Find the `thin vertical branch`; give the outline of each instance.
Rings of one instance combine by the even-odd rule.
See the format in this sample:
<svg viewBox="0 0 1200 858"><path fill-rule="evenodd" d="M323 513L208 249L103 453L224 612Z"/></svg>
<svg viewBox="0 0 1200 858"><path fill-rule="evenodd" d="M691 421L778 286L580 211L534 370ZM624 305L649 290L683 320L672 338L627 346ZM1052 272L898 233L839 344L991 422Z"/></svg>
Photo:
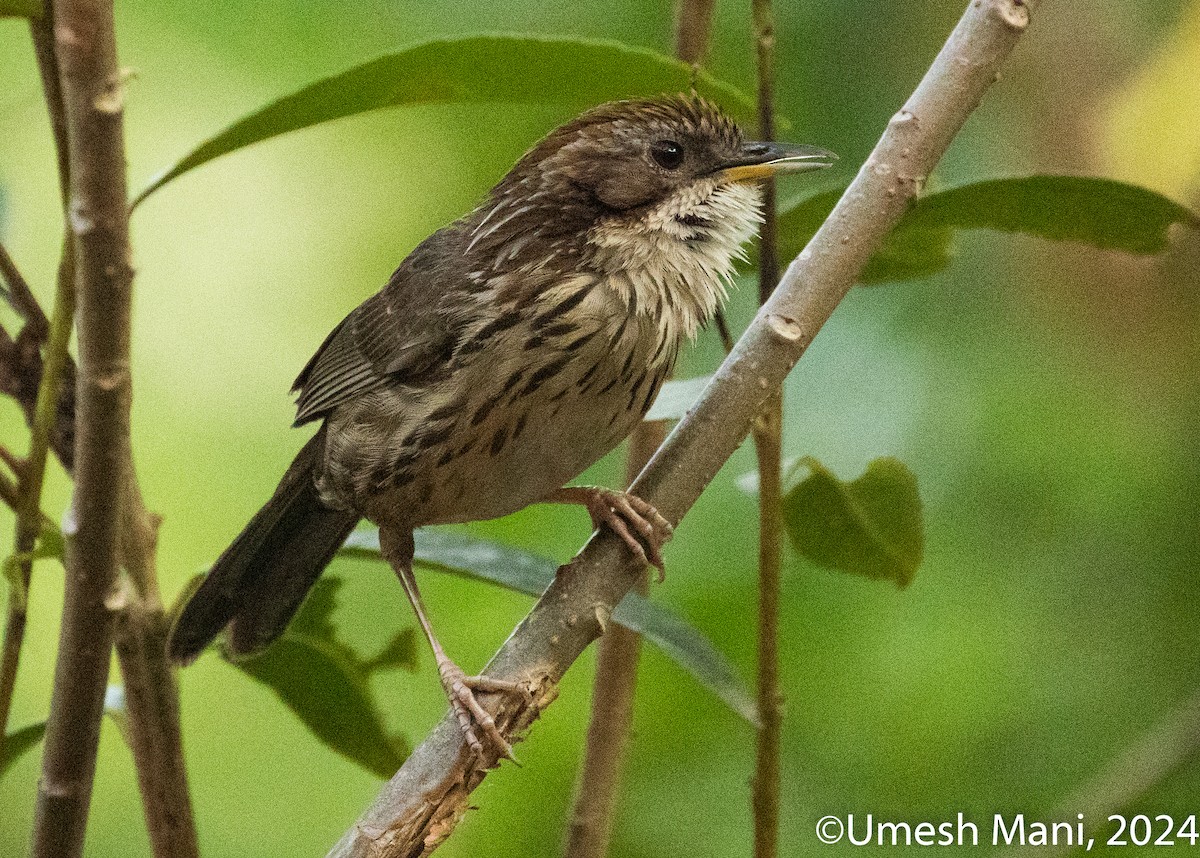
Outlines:
<svg viewBox="0 0 1200 858"><path fill-rule="evenodd" d="M41 497L51 435L56 426L60 384L65 376L67 353L74 316L74 293L71 264L64 258L60 271L53 315L49 328L43 372L38 389L31 434L30 450L19 472L13 579L11 584L2 655L0 659L0 753L3 747L27 616L28 594L32 578L32 553L43 528ZM28 286L18 282L19 275L4 249L0 247L0 265L12 294L22 289L28 294Z"/></svg>
<svg viewBox="0 0 1200 858"><path fill-rule="evenodd" d="M117 64L112 0L62 0L54 3L54 33L66 119L71 182L69 220L74 237L79 342L78 403L72 538L69 545L63 617L32 840L34 858L70 858L81 854L89 808L115 622L120 605L116 588L123 500L127 490L129 453L131 268L123 138L123 89Z"/></svg>
<svg viewBox="0 0 1200 858"><path fill-rule="evenodd" d="M9 289L10 302L19 307L26 322L17 342L35 350L45 341L45 356L35 402L29 415L31 430L30 449L19 478L14 545L15 566L11 583L0 664L0 757L3 749L27 618L28 597L32 579L32 552L43 527L40 504L48 451L58 424L59 387L74 379L68 370L68 349L74 317L74 277L73 254L69 229L65 234L57 278L53 320L48 321L7 253L0 247L0 266ZM31 34L55 139L61 198L65 207L69 176L65 122L54 51L52 10L47 2L42 18L31 20Z"/></svg>
<svg viewBox="0 0 1200 858"><path fill-rule="evenodd" d="M584 759L577 784L564 851L565 858L601 858L608 854L615 817L615 809L631 731L641 638L638 633L611 622L598 643L597 663ZM632 483L666 436L666 424L661 421L641 423L630 438L626 467L627 484ZM644 570L634 589L644 595L648 590L648 579Z"/></svg>
<svg viewBox="0 0 1200 858"><path fill-rule="evenodd" d="M166 619L158 588L155 564L158 518L146 510L129 455L126 465L129 472L123 506L120 559L130 578L123 584L115 632L116 649L125 689L127 732L135 763L147 829L156 858L197 858L199 852L182 748L177 680L165 654ZM64 209L67 214L70 172L66 114L54 41L54 10L47 0L45 14L32 25L33 40L55 141ZM50 445L70 474L74 469L75 391L65 388L57 406L57 424ZM72 229L68 218L67 240L60 272L60 283L73 283ZM75 368L67 355L66 378L74 378Z"/></svg>
<svg viewBox="0 0 1200 858"><path fill-rule="evenodd" d="M684 62L696 65L702 63L710 42L712 19L715 0L679 0L676 12L676 56Z"/></svg>
<svg viewBox="0 0 1200 858"><path fill-rule="evenodd" d="M757 675L757 700L760 724L757 734L755 770L752 786L755 858L776 858L778 843L783 695L780 682L778 633L782 552L781 542L782 520L782 386L757 418L753 431L759 477L759 541ZM774 140L774 25L770 0L751 0L756 53L759 140ZM764 221L760 234L759 263L759 303L767 304L779 280L775 181L771 179L764 184Z"/></svg>
<svg viewBox="0 0 1200 858"><path fill-rule="evenodd" d="M577 782L563 853L566 858L601 858L608 854L615 817L615 812L632 722L641 639L637 633L611 623L599 641L591 710L583 760ZM697 67L708 49L714 0L681 0L677 7L676 50L680 59ZM666 423L656 421L640 423L630 438L626 463L626 485L632 484L666 436ZM644 570L634 588L644 594L648 591L648 578Z"/></svg>

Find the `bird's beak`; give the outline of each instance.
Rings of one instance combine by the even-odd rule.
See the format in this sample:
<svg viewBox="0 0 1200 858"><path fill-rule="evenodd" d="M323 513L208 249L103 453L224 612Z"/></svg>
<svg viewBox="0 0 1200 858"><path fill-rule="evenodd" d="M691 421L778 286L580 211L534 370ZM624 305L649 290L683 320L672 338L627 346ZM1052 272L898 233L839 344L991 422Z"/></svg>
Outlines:
<svg viewBox="0 0 1200 858"><path fill-rule="evenodd" d="M724 180L732 182L750 182L786 173L807 172L827 168L837 161L837 156L833 153L815 146L768 142L749 142L744 144L737 156L721 166L717 172Z"/></svg>

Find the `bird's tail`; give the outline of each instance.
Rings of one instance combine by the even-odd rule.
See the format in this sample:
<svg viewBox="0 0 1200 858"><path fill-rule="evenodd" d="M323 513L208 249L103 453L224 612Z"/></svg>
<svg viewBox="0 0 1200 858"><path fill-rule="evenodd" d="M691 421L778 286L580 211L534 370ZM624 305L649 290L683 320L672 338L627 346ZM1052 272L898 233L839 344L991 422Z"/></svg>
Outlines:
<svg viewBox="0 0 1200 858"><path fill-rule="evenodd" d="M228 625L228 649L234 654L247 654L262 649L283 632L312 586L360 519L355 513L330 508L321 501L314 483L313 470L324 444L324 428L304 446L286 472L274 494L220 557L183 609L170 634L167 651L174 662L189 663Z"/></svg>

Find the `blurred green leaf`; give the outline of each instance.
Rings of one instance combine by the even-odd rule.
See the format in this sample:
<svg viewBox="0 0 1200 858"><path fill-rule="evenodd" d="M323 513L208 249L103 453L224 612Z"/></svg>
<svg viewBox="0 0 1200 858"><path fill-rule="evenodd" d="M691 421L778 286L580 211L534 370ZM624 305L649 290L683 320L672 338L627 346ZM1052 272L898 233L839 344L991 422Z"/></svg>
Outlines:
<svg viewBox="0 0 1200 858"><path fill-rule="evenodd" d="M269 687L324 744L382 778L390 778L411 752L407 739L387 733L378 703L370 684L370 675L377 670L398 666L415 667L415 650L409 643L407 660L400 655L399 634L380 656L365 661L338 638L332 618L337 592L343 582L335 577L324 577L316 585L288 630L265 651L249 659L226 659L248 675Z"/></svg>
<svg viewBox="0 0 1200 858"><path fill-rule="evenodd" d="M918 200L904 218L908 225L925 228L986 229L1027 233L1049 239L1076 241L1102 248L1141 254L1156 254L1168 248L1169 228L1177 223L1200 229L1200 219L1190 210L1157 193L1141 187L1109 179L1067 176L1033 176L982 181L935 193Z"/></svg>
<svg viewBox="0 0 1200 858"><path fill-rule="evenodd" d="M470 36L422 42L318 81L249 114L207 140L157 176L134 200L134 206L171 180L208 161L266 139L328 121L388 107L428 104L493 102L560 105L577 111L611 99L689 91L694 75L691 66L657 52L608 40L499 34ZM694 80L697 92L728 107L748 112L753 102L741 91L701 71Z"/></svg>
<svg viewBox="0 0 1200 858"><path fill-rule="evenodd" d="M1054 240L1078 241L1100 248L1143 254L1161 253L1167 246L1170 226L1177 223L1200 229L1200 220L1193 212L1150 190L1107 179L1064 176L1035 176L978 182L919 197L868 264L859 282L866 284L906 281L932 275L950 263L954 230L987 229L1024 233ZM780 259L788 260L797 255L828 216L845 188L819 193L780 213L779 225Z"/></svg>
<svg viewBox="0 0 1200 858"><path fill-rule="evenodd" d="M46 722L29 725L5 736L3 752L0 756L0 778L4 775L7 770L21 755L34 747L42 740L46 727Z"/></svg>
<svg viewBox="0 0 1200 858"><path fill-rule="evenodd" d="M798 462L788 481L795 480L797 470L808 470L808 475L788 490L784 498L783 511L785 526L796 550L816 565L877 579L893 580L902 588L911 582L922 560L924 543L922 512L915 475L895 458L880 458L871 462L862 476L850 482L840 480L813 458L805 457Z"/></svg>
<svg viewBox="0 0 1200 858"><path fill-rule="evenodd" d="M18 17L36 19L40 19L44 11L41 0L0 0L0 18L7 17Z"/></svg>
<svg viewBox="0 0 1200 858"><path fill-rule="evenodd" d="M629 593L615 610L612 620L641 634L747 721L757 723L756 707L749 692L728 659L699 632L671 611L635 593ZM415 533L415 562L425 568L476 580L484 580L532 596L539 596L553 580L558 565L552 560L494 542L451 532L420 530ZM340 553L344 556L380 560L377 530L361 530L352 533Z"/></svg>
<svg viewBox="0 0 1200 858"><path fill-rule="evenodd" d="M686 413L695 403L704 389L712 378L711 374L694 378L667 380L643 420L650 421L682 419Z"/></svg>

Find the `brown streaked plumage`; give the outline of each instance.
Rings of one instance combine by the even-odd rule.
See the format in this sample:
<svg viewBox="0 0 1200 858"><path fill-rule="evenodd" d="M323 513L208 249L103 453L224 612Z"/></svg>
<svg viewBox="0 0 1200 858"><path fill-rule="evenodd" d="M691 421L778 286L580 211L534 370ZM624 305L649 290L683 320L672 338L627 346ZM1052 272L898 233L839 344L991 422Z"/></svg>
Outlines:
<svg viewBox="0 0 1200 858"><path fill-rule="evenodd" d="M661 546L670 536L671 526L643 500L620 492L564 485L620 442L643 417L671 369L681 344L715 313L736 259L760 220L755 179L786 170L826 167L832 156L818 149L744 142L736 125L712 105L695 98L672 97L601 105L550 133L523 156L476 210L423 241L404 261L384 288L353 311L332 331L297 379L297 425L320 419L322 426L300 452L272 497L220 558L181 614L168 642L172 658L189 662L227 625L229 650L237 654L260 650L282 632L320 573L357 522L364 517L379 525L381 547L404 586L435 655L443 684L472 750L483 753L477 729L500 755L511 751L471 691L521 691L515 685L465 675L444 653L426 616L412 571L412 530L423 525L488 519L542 501L585 505L595 525L611 527L640 559L662 568Z"/></svg>

